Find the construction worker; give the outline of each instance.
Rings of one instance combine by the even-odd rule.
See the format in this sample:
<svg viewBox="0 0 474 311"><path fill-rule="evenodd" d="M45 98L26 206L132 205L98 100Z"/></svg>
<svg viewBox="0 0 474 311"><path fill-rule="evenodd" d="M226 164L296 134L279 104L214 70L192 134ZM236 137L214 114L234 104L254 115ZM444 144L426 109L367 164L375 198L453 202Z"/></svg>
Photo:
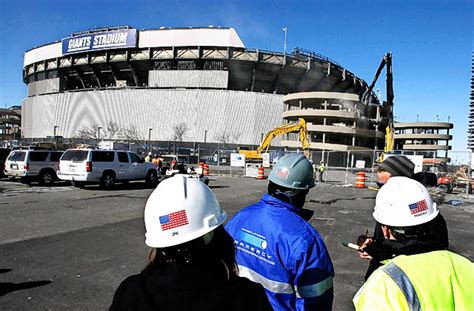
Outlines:
<svg viewBox="0 0 474 311"><path fill-rule="evenodd" d="M148 152L147 156L145 158L145 162L151 162L152 160L152 153L150 152Z"/></svg>
<svg viewBox="0 0 474 311"><path fill-rule="evenodd" d="M213 192L199 180L179 175L167 179L160 183L147 200L144 216L146 230L145 243L151 248L148 264L141 273L129 277L122 282L115 293L110 310L257 310L271 310L271 306L262 287L258 284L237 276L237 268L234 255L235 249L232 239L222 226L227 214L221 208Z"/></svg>
<svg viewBox="0 0 474 311"><path fill-rule="evenodd" d="M154 164L160 168L161 168L161 160L157 154L155 154L153 155L152 164Z"/></svg>
<svg viewBox="0 0 474 311"><path fill-rule="evenodd" d="M303 154L291 154L283 157L279 160L269 175L268 194L264 195L260 201L241 210L226 224L226 229L232 236L237 249L236 254L236 260L239 266L239 275L262 284L265 288L270 301L275 310L331 310L333 298L333 280L334 272L333 265L323 240L315 228L308 221L313 213L303 208L307 194L314 185L312 165Z"/></svg>
<svg viewBox="0 0 474 311"><path fill-rule="evenodd" d="M320 161L319 168L318 166L319 177L319 181L322 182L323 182L323 175L326 169L326 167L324 163L324 161Z"/></svg>
<svg viewBox="0 0 474 311"><path fill-rule="evenodd" d="M373 216L382 226L383 232L386 238L410 249L409 254L396 256L374 272L357 293L353 300L356 310L474 310L474 296L471 292L474 281L474 264L466 258L446 250L434 251L424 247L426 231L426 224L435 219L439 212L438 208L431 198L426 188L420 183L406 177L393 177L378 191Z"/></svg>
<svg viewBox="0 0 474 311"><path fill-rule="evenodd" d="M393 156L387 157L384 161L378 164L377 173L378 184L380 187L387 182L390 177L397 176L403 176L411 178L414 174L415 164L409 159L405 156L399 155L395 155Z"/></svg>
<svg viewBox="0 0 474 311"><path fill-rule="evenodd" d="M381 261L389 259L394 255L407 254L407 247L400 247L399 242L395 242L386 239L383 233L381 224L376 221L373 237L368 237L364 235L359 236L358 243L366 250L358 255L362 258L370 260L369 266L365 276L366 280L376 269L382 265ZM388 182L392 177L401 176L412 178L414 175L415 164L404 156L391 156L386 158L383 162L379 164L377 176L382 185ZM448 239L448 232L446 222L440 212L428 225L427 234L423 242L425 245L424 247L431 250L444 250L448 249L449 240Z"/></svg>

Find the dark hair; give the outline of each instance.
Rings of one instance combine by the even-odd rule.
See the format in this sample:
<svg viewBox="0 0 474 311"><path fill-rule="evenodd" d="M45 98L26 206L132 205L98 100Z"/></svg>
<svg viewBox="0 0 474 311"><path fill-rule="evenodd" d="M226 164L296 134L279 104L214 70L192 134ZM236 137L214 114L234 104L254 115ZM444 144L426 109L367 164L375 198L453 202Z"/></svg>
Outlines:
<svg viewBox="0 0 474 311"><path fill-rule="evenodd" d="M422 224L414 226L406 227L401 227L387 226L391 231L394 237L398 240L406 241L409 240L414 240L425 241L432 240L435 235L436 237L436 232L433 230L436 230L433 225L433 219L427 223Z"/></svg>
<svg viewBox="0 0 474 311"><path fill-rule="evenodd" d="M268 185L268 194L278 199L291 204L297 207L303 207L305 200L307 194L308 194L309 190L307 189L302 190L294 189L287 188L276 184L270 181Z"/></svg>
<svg viewBox="0 0 474 311"><path fill-rule="evenodd" d="M213 236L210 242L206 245L205 239L201 237L179 245L163 248L151 248L149 255L149 260L147 265L144 269L144 271L156 270L171 265L177 266L180 265L194 265L198 266L207 265L218 265L222 266L223 275L229 279L237 275L237 266L235 260L235 251L234 240L225 230L222 226L218 226L213 232Z"/></svg>

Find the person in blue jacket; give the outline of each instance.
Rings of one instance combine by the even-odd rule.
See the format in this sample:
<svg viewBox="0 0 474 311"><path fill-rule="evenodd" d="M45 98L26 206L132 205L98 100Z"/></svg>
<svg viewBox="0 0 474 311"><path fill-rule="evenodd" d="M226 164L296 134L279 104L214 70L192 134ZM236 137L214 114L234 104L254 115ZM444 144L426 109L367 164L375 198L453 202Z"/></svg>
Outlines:
<svg viewBox="0 0 474 311"><path fill-rule="evenodd" d="M269 176L268 194L263 195L260 201L241 210L226 224L226 229L233 238L236 246L236 259L239 270L239 276L245 277L255 282L262 284L265 289L270 302L275 310L331 310L333 298L333 282L334 270L332 262L322 238L314 227L308 222L313 213L303 207L305 200L310 188L314 187L313 169L308 159L303 154L291 154L285 156L278 161Z"/></svg>

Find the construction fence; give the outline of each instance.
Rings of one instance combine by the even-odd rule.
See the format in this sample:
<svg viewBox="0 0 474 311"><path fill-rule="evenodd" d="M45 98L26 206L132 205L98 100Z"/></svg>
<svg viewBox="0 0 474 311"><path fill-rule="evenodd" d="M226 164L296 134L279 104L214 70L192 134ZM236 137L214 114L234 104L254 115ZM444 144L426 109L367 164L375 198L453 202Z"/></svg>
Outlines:
<svg viewBox="0 0 474 311"><path fill-rule="evenodd" d="M348 151L344 152L332 151L311 151L308 156L315 168L315 176L316 180L326 183L351 186L355 184L358 172L365 172L365 177L366 185L374 184L376 180L376 168L384 152L376 151ZM410 158L415 164L415 173L420 172L428 172L433 173L438 177L442 175L454 175L464 166L467 180L466 183L470 183L471 179L474 179L472 168L472 150L449 151L447 157L444 153L428 152L418 153L401 150L395 150L385 157L393 155L404 155ZM247 176L246 166L231 166L231 154L239 151L227 149L217 149L215 150L201 150L201 159L210 164L211 174L228 174L234 176ZM269 153L269 164L265 169L265 175L268 176L272 167L278 160L286 154L295 153L294 151L271 150ZM319 177L318 167L322 162L326 168L322 178ZM254 164L254 166L259 166L263 164L262 161L246 160L246 164Z"/></svg>

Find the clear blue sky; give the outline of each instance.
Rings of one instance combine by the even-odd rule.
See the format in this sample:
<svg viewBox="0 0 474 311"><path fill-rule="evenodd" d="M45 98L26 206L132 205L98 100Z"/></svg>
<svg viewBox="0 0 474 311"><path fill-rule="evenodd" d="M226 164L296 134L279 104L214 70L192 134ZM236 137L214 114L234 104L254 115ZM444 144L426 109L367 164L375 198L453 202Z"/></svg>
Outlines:
<svg viewBox="0 0 474 311"><path fill-rule="evenodd" d="M416 121L417 115L420 121L435 121L438 114L440 120L447 120L449 115L454 124L452 148L456 150L467 149L467 137L471 67L471 54L473 50L473 2L457 0L445 1L396 0L392 1L377 0L261 1L150 1L116 0L112 1L0 0L0 106L19 105L26 95L26 87L22 81L22 69L24 52L32 47L59 40L74 32L104 26L129 25L138 29L169 27L205 26L214 25L234 27L247 47L283 52L283 27L288 27L287 51L299 46L327 56L370 83L384 53L392 50L393 60L395 103L395 115L401 122ZM382 74L376 87L385 95L385 78Z"/></svg>

